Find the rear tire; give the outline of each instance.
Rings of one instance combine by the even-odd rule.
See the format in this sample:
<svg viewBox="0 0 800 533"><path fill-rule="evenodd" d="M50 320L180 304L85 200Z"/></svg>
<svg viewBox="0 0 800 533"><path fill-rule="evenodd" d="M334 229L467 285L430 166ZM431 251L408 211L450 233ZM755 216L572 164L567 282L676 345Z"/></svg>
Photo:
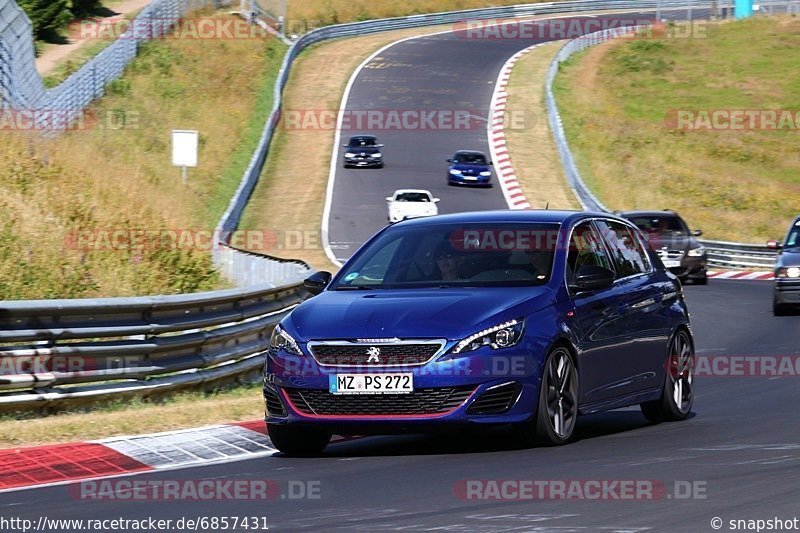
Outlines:
<svg viewBox="0 0 800 533"><path fill-rule="evenodd" d="M647 420L653 423L658 423L666 421L677 421L686 419L691 411L694 397L693 392L694 348L688 333L684 330L678 330L670 342L661 399L640 404L641 411Z"/></svg>
<svg viewBox="0 0 800 533"><path fill-rule="evenodd" d="M330 442L331 434L325 431L312 428L295 427L286 425L281 425L267 424L267 432L269 437L273 444L279 451L288 455L301 456L311 456L320 454Z"/></svg>
<svg viewBox="0 0 800 533"><path fill-rule="evenodd" d="M696 278L694 281L695 284L700 285L707 285L708 283L708 279L707 275L704 275L704 276L700 278Z"/></svg>

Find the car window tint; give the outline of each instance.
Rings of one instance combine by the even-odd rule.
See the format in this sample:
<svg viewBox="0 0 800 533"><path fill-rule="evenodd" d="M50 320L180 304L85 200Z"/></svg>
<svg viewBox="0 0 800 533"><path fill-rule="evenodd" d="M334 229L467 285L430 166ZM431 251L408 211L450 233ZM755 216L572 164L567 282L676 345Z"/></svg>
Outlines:
<svg viewBox="0 0 800 533"><path fill-rule="evenodd" d="M570 275L574 275L580 267L587 265L598 266L613 270L612 264L602 243L598 234L590 222L587 221L580 224L574 229L571 237L568 256L568 270Z"/></svg>
<svg viewBox="0 0 800 533"><path fill-rule="evenodd" d="M619 278L631 276L650 271L651 267L646 253L640 241L632 229L621 223L610 221L598 221L598 226L611 252Z"/></svg>

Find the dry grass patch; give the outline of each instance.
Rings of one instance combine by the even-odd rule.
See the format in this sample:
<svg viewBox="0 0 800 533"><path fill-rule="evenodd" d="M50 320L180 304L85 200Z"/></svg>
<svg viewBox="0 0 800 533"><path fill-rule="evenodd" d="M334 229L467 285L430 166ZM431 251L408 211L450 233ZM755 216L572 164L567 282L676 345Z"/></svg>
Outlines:
<svg viewBox="0 0 800 533"><path fill-rule="evenodd" d="M796 129L760 130L687 131L670 127L665 120L673 110L796 110L800 108L800 54L790 52L800 50L800 21L787 18L757 18L710 27L706 39L673 39L620 41L584 52L564 65L556 81L556 93L566 130L581 173L598 196L610 209L675 209L683 215L692 227L702 228L711 239L759 242L784 234L786 221L797 214L797 198L800 193L800 160Z"/></svg>
<svg viewBox="0 0 800 533"><path fill-rule="evenodd" d="M522 57L514 66L508 86L509 97L507 105L509 120L505 127L506 139L515 172L524 191L533 208L544 208L549 204L550 209L576 209L580 208L567 184L566 177L548 124L544 85L546 74L553 57L564 43L554 42L537 47Z"/></svg>
<svg viewBox="0 0 800 533"><path fill-rule="evenodd" d="M189 393L178 395L163 403L153 403L137 402L101 407L89 413L76 412L38 418L11 419L7 417L0 418L0 448L8 448L65 442L81 441L118 436L185 429L209 425L263 418L264 410L260 387L253 386L207 395L200 393Z"/></svg>
<svg viewBox="0 0 800 533"><path fill-rule="evenodd" d="M120 80L110 83L106 96L91 107L89 115L99 121L94 127L72 131L52 140L43 140L38 134L15 131L0 131L0 299L68 298L190 292L225 286L212 267L209 250L191 243L177 246L170 242L131 247L121 240L110 246L97 238L112 236L111 231L209 230L214 227L239 182L271 104L272 85L286 46L275 40L166 40L148 42ZM170 130L195 129L200 131L199 167L190 171L188 187L181 184L180 171L170 164Z"/></svg>

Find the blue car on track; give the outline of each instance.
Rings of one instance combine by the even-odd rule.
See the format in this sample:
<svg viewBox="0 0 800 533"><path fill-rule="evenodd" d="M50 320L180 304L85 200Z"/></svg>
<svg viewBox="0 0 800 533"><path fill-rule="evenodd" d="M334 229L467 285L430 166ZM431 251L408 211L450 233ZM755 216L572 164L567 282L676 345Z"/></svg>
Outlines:
<svg viewBox="0 0 800 533"><path fill-rule="evenodd" d="M505 425L524 446L539 440L551 444L563 444L572 438L577 416L637 404L650 421L686 419L693 403L693 338L679 280L666 269L635 226L621 218L601 213L527 210L468 213L407 220L385 228L368 241L335 275L318 271L304 283L314 296L297 307L274 328L267 354L264 384L267 430L274 445L284 453L304 455L322 452L333 434L423 433L461 426Z"/></svg>
<svg viewBox="0 0 800 533"><path fill-rule="evenodd" d="M461 150L456 152L453 158L447 160L450 165L448 169L447 179L449 185L459 185L491 187L492 168L492 163L481 151Z"/></svg>

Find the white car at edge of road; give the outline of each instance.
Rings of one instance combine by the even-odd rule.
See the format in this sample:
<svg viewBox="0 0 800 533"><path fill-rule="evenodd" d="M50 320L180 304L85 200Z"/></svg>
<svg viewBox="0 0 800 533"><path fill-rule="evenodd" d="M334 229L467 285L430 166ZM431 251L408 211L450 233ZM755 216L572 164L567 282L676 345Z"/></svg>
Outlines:
<svg viewBox="0 0 800 533"><path fill-rule="evenodd" d="M390 223L398 222L406 219L429 216L433 216L438 214L438 208L436 204L441 200L438 198L434 198L430 191L415 189L401 189L395 191L392 196L386 198L389 212L388 219Z"/></svg>

